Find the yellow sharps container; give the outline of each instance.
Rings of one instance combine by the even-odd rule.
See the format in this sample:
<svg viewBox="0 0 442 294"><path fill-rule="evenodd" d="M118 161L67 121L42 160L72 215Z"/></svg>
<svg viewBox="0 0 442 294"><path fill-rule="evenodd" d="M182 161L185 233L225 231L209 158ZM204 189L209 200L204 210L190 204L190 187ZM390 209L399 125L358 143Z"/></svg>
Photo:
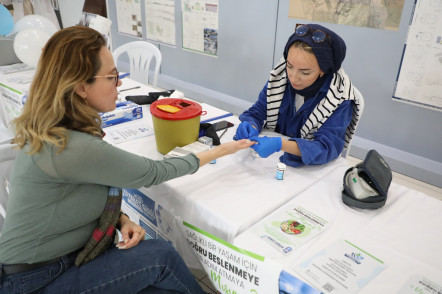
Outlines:
<svg viewBox="0 0 442 294"><path fill-rule="evenodd" d="M175 98L167 98L158 100L151 104L150 109L154 127L157 150L164 155L176 147L181 147L197 141L199 132L200 122L200 117L202 113L202 107L198 103L187 100Z"/></svg>

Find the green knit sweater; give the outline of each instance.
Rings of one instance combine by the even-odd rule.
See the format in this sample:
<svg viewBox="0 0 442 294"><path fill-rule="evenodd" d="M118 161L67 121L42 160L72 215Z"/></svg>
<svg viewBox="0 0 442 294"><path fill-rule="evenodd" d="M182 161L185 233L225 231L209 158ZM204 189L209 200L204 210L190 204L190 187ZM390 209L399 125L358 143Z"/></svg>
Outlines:
<svg viewBox="0 0 442 294"><path fill-rule="evenodd" d="M7 216L0 239L0 263L6 264L42 262L69 253L84 246L90 237L104 208L107 198L109 186L128 188L136 188L158 184L170 179L196 172L199 166L199 159L194 155L157 161L151 160L122 150L109 144L101 139L82 132L70 131L67 146L60 154L54 146L47 145L37 154L29 155L27 147L23 148L17 156L10 181L10 192L7 209Z"/></svg>

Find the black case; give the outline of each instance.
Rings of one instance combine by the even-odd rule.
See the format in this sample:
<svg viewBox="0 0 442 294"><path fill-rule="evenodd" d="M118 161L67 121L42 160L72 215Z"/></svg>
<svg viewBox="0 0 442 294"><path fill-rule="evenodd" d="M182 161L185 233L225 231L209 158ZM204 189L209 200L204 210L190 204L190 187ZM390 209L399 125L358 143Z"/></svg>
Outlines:
<svg viewBox="0 0 442 294"><path fill-rule="evenodd" d="M367 154L363 162L357 165L358 175L362 178L378 192L378 195L369 197L364 199L357 199L351 190L347 185L345 180L347 175L353 168L353 167L347 170L344 175L342 197L343 202L348 205L351 206L364 209L375 209L384 206L387 198L388 190L392 180L392 174L391 169L387 163L376 150L370 150Z"/></svg>
<svg viewBox="0 0 442 294"><path fill-rule="evenodd" d="M143 105L150 104L156 101L161 96L166 97L170 97L170 95L176 90L166 90L168 91L155 92L151 92L147 94L149 95L130 95L125 97L126 100L129 101L133 102L139 105Z"/></svg>

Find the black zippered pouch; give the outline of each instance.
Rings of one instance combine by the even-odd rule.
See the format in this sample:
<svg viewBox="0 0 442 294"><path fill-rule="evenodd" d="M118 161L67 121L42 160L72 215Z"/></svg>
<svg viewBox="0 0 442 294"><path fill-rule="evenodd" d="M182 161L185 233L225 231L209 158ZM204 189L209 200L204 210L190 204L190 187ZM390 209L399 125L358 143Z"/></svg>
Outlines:
<svg viewBox="0 0 442 294"><path fill-rule="evenodd" d="M358 176L374 189L378 193L376 195L361 199L356 198L351 188L347 184L346 178L348 173L353 169L353 167L347 170L344 176L344 181L342 195L342 199L345 204L355 207L365 209L375 209L384 206L387 198L388 190L392 180L392 171L388 164L384 159L377 151L373 149L368 152L363 162L357 165L356 165Z"/></svg>
<svg viewBox="0 0 442 294"><path fill-rule="evenodd" d="M154 92L150 92L146 95L130 95L125 97L126 100L129 101L133 102L139 105L143 105L150 104L154 102L159 99L160 96L166 97L170 97L170 95L176 90L166 90L168 91Z"/></svg>

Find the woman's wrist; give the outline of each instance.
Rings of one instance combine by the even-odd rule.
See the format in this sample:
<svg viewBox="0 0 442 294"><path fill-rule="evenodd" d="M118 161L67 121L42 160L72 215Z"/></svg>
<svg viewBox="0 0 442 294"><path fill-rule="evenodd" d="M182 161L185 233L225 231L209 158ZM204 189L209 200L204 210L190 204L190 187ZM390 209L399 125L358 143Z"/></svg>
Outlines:
<svg viewBox="0 0 442 294"><path fill-rule="evenodd" d="M121 211L120 210L120 215L116 226L118 230L120 230L122 226L125 222L130 221L130 220L129 216L125 213Z"/></svg>
<svg viewBox="0 0 442 294"><path fill-rule="evenodd" d="M212 149L205 151L201 152L195 155L200 159L200 166L202 166L208 163L213 160L214 160L221 156L219 155L220 153L219 146L217 146Z"/></svg>

